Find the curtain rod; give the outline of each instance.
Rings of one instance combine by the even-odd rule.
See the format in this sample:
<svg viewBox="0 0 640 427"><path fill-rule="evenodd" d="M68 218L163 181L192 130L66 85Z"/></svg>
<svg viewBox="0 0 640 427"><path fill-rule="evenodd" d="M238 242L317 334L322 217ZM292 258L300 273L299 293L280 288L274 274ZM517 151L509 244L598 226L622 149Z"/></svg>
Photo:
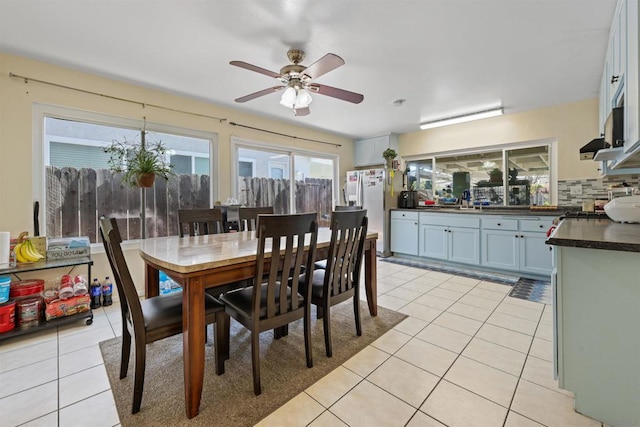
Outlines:
<svg viewBox="0 0 640 427"><path fill-rule="evenodd" d="M15 74L13 72L9 72L9 77L12 78L23 79L25 83L34 82L75 91L111 99L140 105L144 108L148 106L159 109L217 120L221 123L226 122L227 118L221 118L203 114L176 109L159 105L146 103L125 98L105 94L55 83ZM337 147L342 147L341 144L306 138L276 132L240 124L233 122L227 122L231 125L259 131L295 139L305 140L307 141L330 145Z"/></svg>
<svg viewBox="0 0 640 427"><path fill-rule="evenodd" d="M88 94L94 95L106 98L140 105L144 108L149 107L180 113L217 120L221 123L227 121L227 119L208 115L181 110L159 105L146 103L125 98L118 97L101 93L55 83L19 75L9 72L9 77L14 78L23 79L25 83L34 82L66 89Z"/></svg>
<svg viewBox="0 0 640 427"><path fill-rule="evenodd" d="M254 127L233 122L229 122L230 125L258 131L272 134L285 137L313 142L330 145L337 147L342 147L341 144L323 141L290 135L273 131L268 130Z"/></svg>

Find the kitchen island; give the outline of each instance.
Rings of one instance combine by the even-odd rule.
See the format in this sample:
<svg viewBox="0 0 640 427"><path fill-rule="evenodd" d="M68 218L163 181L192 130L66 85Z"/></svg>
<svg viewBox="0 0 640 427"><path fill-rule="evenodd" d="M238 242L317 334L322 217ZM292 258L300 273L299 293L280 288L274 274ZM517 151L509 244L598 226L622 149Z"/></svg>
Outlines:
<svg viewBox="0 0 640 427"><path fill-rule="evenodd" d="M640 224L624 224L598 219L564 219L546 242L555 247L557 274L553 274L554 296L554 335L555 365L560 387L575 393L575 410L612 426L640 426L640 334L638 330L640 326Z"/></svg>

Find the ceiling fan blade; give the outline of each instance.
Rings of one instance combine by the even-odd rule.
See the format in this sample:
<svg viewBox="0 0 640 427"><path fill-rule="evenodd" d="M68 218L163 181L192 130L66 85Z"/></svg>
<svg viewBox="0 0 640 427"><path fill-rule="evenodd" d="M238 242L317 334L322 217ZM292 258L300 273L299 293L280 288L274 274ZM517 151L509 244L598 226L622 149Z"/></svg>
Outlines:
<svg viewBox="0 0 640 427"><path fill-rule="evenodd" d="M340 57L331 53L329 53L324 56L306 68L302 73L308 76L312 79L314 79L345 64L344 60Z"/></svg>
<svg viewBox="0 0 640 427"><path fill-rule="evenodd" d="M234 100L237 102L240 103L246 102L265 95L282 90L285 86L276 86L270 88L259 91L245 96Z"/></svg>
<svg viewBox="0 0 640 427"><path fill-rule="evenodd" d="M309 107L306 107L304 108L295 109L294 111L294 115L297 116L304 116L309 115L310 111Z"/></svg>
<svg viewBox="0 0 640 427"><path fill-rule="evenodd" d="M357 104L363 101L364 97L362 94L360 94L337 88L326 85L316 84L309 85L309 89L313 92L332 97L339 99Z"/></svg>
<svg viewBox="0 0 640 427"><path fill-rule="evenodd" d="M281 76L280 74L260 67L241 61L231 61L230 64L235 66L260 73L274 78L278 78Z"/></svg>

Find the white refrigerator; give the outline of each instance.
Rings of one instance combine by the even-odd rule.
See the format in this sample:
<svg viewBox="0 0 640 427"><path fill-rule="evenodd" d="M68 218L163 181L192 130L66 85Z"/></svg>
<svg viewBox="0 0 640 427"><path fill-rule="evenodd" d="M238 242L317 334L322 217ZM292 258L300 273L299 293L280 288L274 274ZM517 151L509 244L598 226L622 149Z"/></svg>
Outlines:
<svg viewBox="0 0 640 427"><path fill-rule="evenodd" d="M389 231L390 227L390 209L397 207L397 199L400 191L402 191L402 173L398 171L390 171L385 168L348 171L344 188L344 204L361 206L367 210L368 224L368 230L378 232L377 249L378 256L391 256Z"/></svg>

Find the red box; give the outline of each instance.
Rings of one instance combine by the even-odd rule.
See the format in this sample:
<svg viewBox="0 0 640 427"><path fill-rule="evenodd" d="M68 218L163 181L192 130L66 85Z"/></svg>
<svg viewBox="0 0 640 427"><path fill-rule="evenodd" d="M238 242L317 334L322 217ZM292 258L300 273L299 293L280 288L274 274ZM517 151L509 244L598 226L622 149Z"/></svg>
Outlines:
<svg viewBox="0 0 640 427"><path fill-rule="evenodd" d="M88 294L76 296L63 300L58 299L46 304L45 315L47 321L57 318L71 315L89 311L91 298Z"/></svg>

